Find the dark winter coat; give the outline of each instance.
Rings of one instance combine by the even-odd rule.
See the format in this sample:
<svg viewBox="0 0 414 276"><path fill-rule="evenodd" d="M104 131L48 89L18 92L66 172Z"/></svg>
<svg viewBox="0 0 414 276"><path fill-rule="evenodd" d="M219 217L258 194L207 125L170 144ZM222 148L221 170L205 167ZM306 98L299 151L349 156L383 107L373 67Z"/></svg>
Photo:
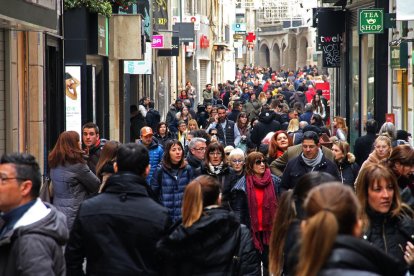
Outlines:
<svg viewBox="0 0 414 276"><path fill-rule="evenodd" d="M193 173L190 165L187 164L176 170L176 175L171 168L167 168L164 164L160 164L154 173L151 180L151 188L154 194L155 198L159 200L160 203L168 209L169 216L170 216L173 222L175 222L181 218L181 205L184 192L185 188L193 178Z"/></svg>
<svg viewBox="0 0 414 276"><path fill-rule="evenodd" d="M374 143L376 138L376 134L367 133L369 134L359 137L355 142L354 149L354 153L356 160L357 163L361 166L362 166L363 162L368 159L369 154L372 152Z"/></svg>
<svg viewBox="0 0 414 276"><path fill-rule="evenodd" d="M80 205L84 200L92 195L97 193L101 182L85 163L70 164L66 163L65 166L59 166L50 170L50 175L53 185L53 205L67 217L67 225L70 230Z"/></svg>
<svg viewBox="0 0 414 276"><path fill-rule="evenodd" d="M178 225L169 235L161 240L158 244L158 251L164 258L166 264L164 266L166 276L173 275L182 276L203 275L208 276L229 275L261 275L260 262L255 249L254 249L249 230L244 226L240 225L232 213L224 209L218 208L206 208L201 218L191 226L186 228L182 225ZM239 258L239 262L234 262L235 258Z"/></svg>
<svg viewBox="0 0 414 276"><path fill-rule="evenodd" d="M203 163L201 167L200 168L200 173L197 175L203 174L211 176L217 179L220 185L221 192L222 191L223 191L225 183L228 181L230 172L230 167L226 165L223 165L223 168L219 174L215 174L210 171L207 164Z"/></svg>
<svg viewBox="0 0 414 276"><path fill-rule="evenodd" d="M152 128L153 132L155 132L159 123L160 123L160 119L161 117L159 111L156 110L152 108L150 108L147 112L146 118L145 118L147 125L148 126Z"/></svg>
<svg viewBox="0 0 414 276"><path fill-rule="evenodd" d="M138 139L140 138L140 130L145 126L147 126L146 118L144 117L140 111L137 111L135 115L130 118L130 142L134 142Z"/></svg>
<svg viewBox="0 0 414 276"><path fill-rule="evenodd" d="M165 147L167 142L171 140L176 139L176 134L173 133L169 131L166 133L168 134L163 137L161 137L157 132L154 136L157 140L159 145L161 145L164 149Z"/></svg>
<svg viewBox="0 0 414 276"><path fill-rule="evenodd" d="M85 201L81 206L70 237L65 253L67 265L68 276L75 275L84 275L82 271L83 259L87 257L87 264L86 271L88 275L159 275L160 264L155 253L156 242L165 234L171 225L167 210L149 197L147 185L144 178L128 172L121 172L109 177L105 191L95 197Z"/></svg>
<svg viewBox="0 0 414 276"><path fill-rule="evenodd" d="M281 126L279 122L275 120L274 119L274 112L270 110L268 111L262 111L259 116L259 121L253 128L250 138L253 143L258 147L260 146L261 142L266 135L270 132L274 132L278 130L280 130Z"/></svg>
<svg viewBox="0 0 414 276"><path fill-rule="evenodd" d="M100 138L99 143L97 146L93 146L87 150L88 154L86 157L87 164L91 171L95 174L96 174L96 166L99 160L102 149L106 143L107 140L105 139L101 139Z"/></svg>
<svg viewBox="0 0 414 276"><path fill-rule="evenodd" d="M231 190L230 195L230 207L242 224L246 225L250 230L250 217L248 203L246 187L246 177L244 176L239 180L238 180ZM272 177L275 193L278 198L280 194L281 181L279 177L272 175Z"/></svg>
<svg viewBox="0 0 414 276"><path fill-rule="evenodd" d="M390 213L386 214L382 214L374 211L368 207L366 211L369 219L369 229L363 233L363 238L393 257L399 260L403 267L406 263L404 259L404 254L406 243L409 241L414 244L414 220L406 216L402 215L399 217L393 217Z"/></svg>
<svg viewBox="0 0 414 276"><path fill-rule="evenodd" d="M338 163L339 162L336 163L338 168L340 179L340 181L344 184L348 185L353 188L354 188L354 183L356 179L359 172L359 166L355 161L355 157L351 154L350 153L350 157L345 159Z"/></svg>
<svg viewBox="0 0 414 276"><path fill-rule="evenodd" d="M335 177L336 179L340 180L339 173L337 167L333 162L329 160L323 155L321 162L313 168L308 166L304 161L301 153L300 155L288 162L284 171L283 172L281 187L282 194L285 190L286 191L295 187L300 177L309 172L316 171L320 171L328 173Z"/></svg>
<svg viewBox="0 0 414 276"><path fill-rule="evenodd" d="M66 225L66 219L64 215L56 210L54 207L37 199L34 205L32 205L15 225L16 228L6 232L0 240L0 275L61 275L65 275L65 264L63 248L69 236L69 232Z"/></svg>
<svg viewBox="0 0 414 276"><path fill-rule="evenodd" d="M398 263L395 259L388 256L382 251L377 249L364 241L352 236L344 235L339 235L336 239L331 253L322 269L318 274L321 276L335 275L354 276L385 275L390 276L405 275L406 267Z"/></svg>

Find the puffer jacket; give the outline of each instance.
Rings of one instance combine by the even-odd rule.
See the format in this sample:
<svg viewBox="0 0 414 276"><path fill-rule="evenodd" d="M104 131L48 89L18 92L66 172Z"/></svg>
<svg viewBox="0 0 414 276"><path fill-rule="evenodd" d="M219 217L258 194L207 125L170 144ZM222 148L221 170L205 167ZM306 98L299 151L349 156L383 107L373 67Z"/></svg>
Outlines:
<svg viewBox="0 0 414 276"><path fill-rule="evenodd" d="M353 188L354 188L354 184L355 180L356 179L359 172L359 166L355 161L355 157L352 153L348 153L348 157L344 159L340 162L336 162L339 172L340 179L342 183L348 185Z"/></svg>
<svg viewBox="0 0 414 276"><path fill-rule="evenodd" d="M159 241L157 247L159 252L165 262L163 275L178 275L182 276L199 275L211 276L234 275L260 275L260 262L256 250L254 249L249 230L244 226L240 224L232 213L223 208L205 208L202 217L191 226L187 228L180 224L167 236ZM239 261L234 263L238 256Z"/></svg>
<svg viewBox="0 0 414 276"><path fill-rule="evenodd" d="M155 197L162 205L168 209L169 216L170 216L173 222L175 222L181 218L181 205L184 191L189 182L193 179L193 174L190 164L189 166L185 161L184 165L179 168L177 176L172 174L172 170L168 168L163 164L160 164L154 173L151 180L150 185Z"/></svg>
<svg viewBox="0 0 414 276"><path fill-rule="evenodd" d="M355 237L344 235L339 235L336 239L331 252L322 270L317 274L321 276L336 275L353 275L358 276L381 275L394 276L405 275L406 267L401 265L393 258L391 258L376 248L371 246L366 242Z"/></svg>
<svg viewBox="0 0 414 276"><path fill-rule="evenodd" d="M250 230L250 217L248 203L246 187L246 179L245 175L237 181L235 185L231 188L229 201L230 209L234 212L240 223L246 225ZM279 198L280 193L281 181L279 177L272 175L272 179L276 196Z"/></svg>
<svg viewBox="0 0 414 276"><path fill-rule="evenodd" d="M157 139L153 138L151 145L147 148L149 152L150 164L150 171L146 179L148 184L150 182L153 174L160 163L162 159L164 152L163 148L160 145ZM141 140L139 140L138 144L142 144Z"/></svg>
<svg viewBox="0 0 414 276"><path fill-rule="evenodd" d="M63 248L69 236L69 232L66 225L66 219L64 215L56 210L56 208L37 199L35 203L15 224L15 228L4 234L0 241L0 275L65 275L66 271Z"/></svg>
<svg viewBox="0 0 414 276"><path fill-rule="evenodd" d="M368 216L370 224L368 230L363 233L363 238L382 250L400 261L401 265L406 265L404 258L405 247L408 241L414 244L414 220L405 215L397 216L392 216L391 213L383 214L374 211L368 207L366 212Z"/></svg>
<svg viewBox="0 0 414 276"><path fill-rule="evenodd" d="M59 166L50 170L50 175L53 185L53 205L67 217L67 225L70 230L80 205L85 199L94 194L97 193L100 185L100 181L85 163L69 164L67 163L63 166Z"/></svg>

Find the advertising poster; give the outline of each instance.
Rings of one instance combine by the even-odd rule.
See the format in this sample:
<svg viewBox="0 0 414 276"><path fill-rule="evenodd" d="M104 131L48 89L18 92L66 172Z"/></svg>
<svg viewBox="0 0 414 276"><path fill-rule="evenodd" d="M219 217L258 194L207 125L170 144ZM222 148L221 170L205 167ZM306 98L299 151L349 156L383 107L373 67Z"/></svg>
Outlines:
<svg viewBox="0 0 414 276"><path fill-rule="evenodd" d="M65 107L66 115L66 131L71 130L76 131L81 134L81 74L81 66L65 66L65 95L66 109Z"/></svg>

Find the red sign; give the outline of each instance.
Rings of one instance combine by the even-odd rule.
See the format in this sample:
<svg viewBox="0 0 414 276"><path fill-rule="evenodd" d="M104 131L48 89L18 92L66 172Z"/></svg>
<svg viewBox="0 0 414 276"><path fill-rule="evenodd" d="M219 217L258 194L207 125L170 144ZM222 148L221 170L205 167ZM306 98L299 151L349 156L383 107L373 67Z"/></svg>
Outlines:
<svg viewBox="0 0 414 276"><path fill-rule="evenodd" d="M247 36L246 35L246 40L249 42L253 42L256 38L255 34L253 32L249 32Z"/></svg>
<svg viewBox="0 0 414 276"><path fill-rule="evenodd" d="M322 94L329 102L330 98L330 83L328 82L316 82L315 85L315 90L321 89L322 90Z"/></svg>
<svg viewBox="0 0 414 276"><path fill-rule="evenodd" d="M209 41L206 35L201 35L200 40L200 48L209 48Z"/></svg>

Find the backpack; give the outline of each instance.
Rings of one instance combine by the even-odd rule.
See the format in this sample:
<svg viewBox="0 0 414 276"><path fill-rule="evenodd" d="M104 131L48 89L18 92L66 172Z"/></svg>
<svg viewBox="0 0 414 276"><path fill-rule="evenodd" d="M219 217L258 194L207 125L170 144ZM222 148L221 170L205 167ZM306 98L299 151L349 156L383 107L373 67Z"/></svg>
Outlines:
<svg viewBox="0 0 414 276"><path fill-rule="evenodd" d="M290 107L293 107L296 102L297 102L301 103L302 107L304 107L307 101L306 99L306 95L303 93L305 92L297 91L290 97L289 102Z"/></svg>
<svg viewBox="0 0 414 276"><path fill-rule="evenodd" d="M146 121L147 125L153 129L153 131L155 131L157 127L157 126L160 122L161 117L159 112L158 111L154 109L149 109L146 116Z"/></svg>

